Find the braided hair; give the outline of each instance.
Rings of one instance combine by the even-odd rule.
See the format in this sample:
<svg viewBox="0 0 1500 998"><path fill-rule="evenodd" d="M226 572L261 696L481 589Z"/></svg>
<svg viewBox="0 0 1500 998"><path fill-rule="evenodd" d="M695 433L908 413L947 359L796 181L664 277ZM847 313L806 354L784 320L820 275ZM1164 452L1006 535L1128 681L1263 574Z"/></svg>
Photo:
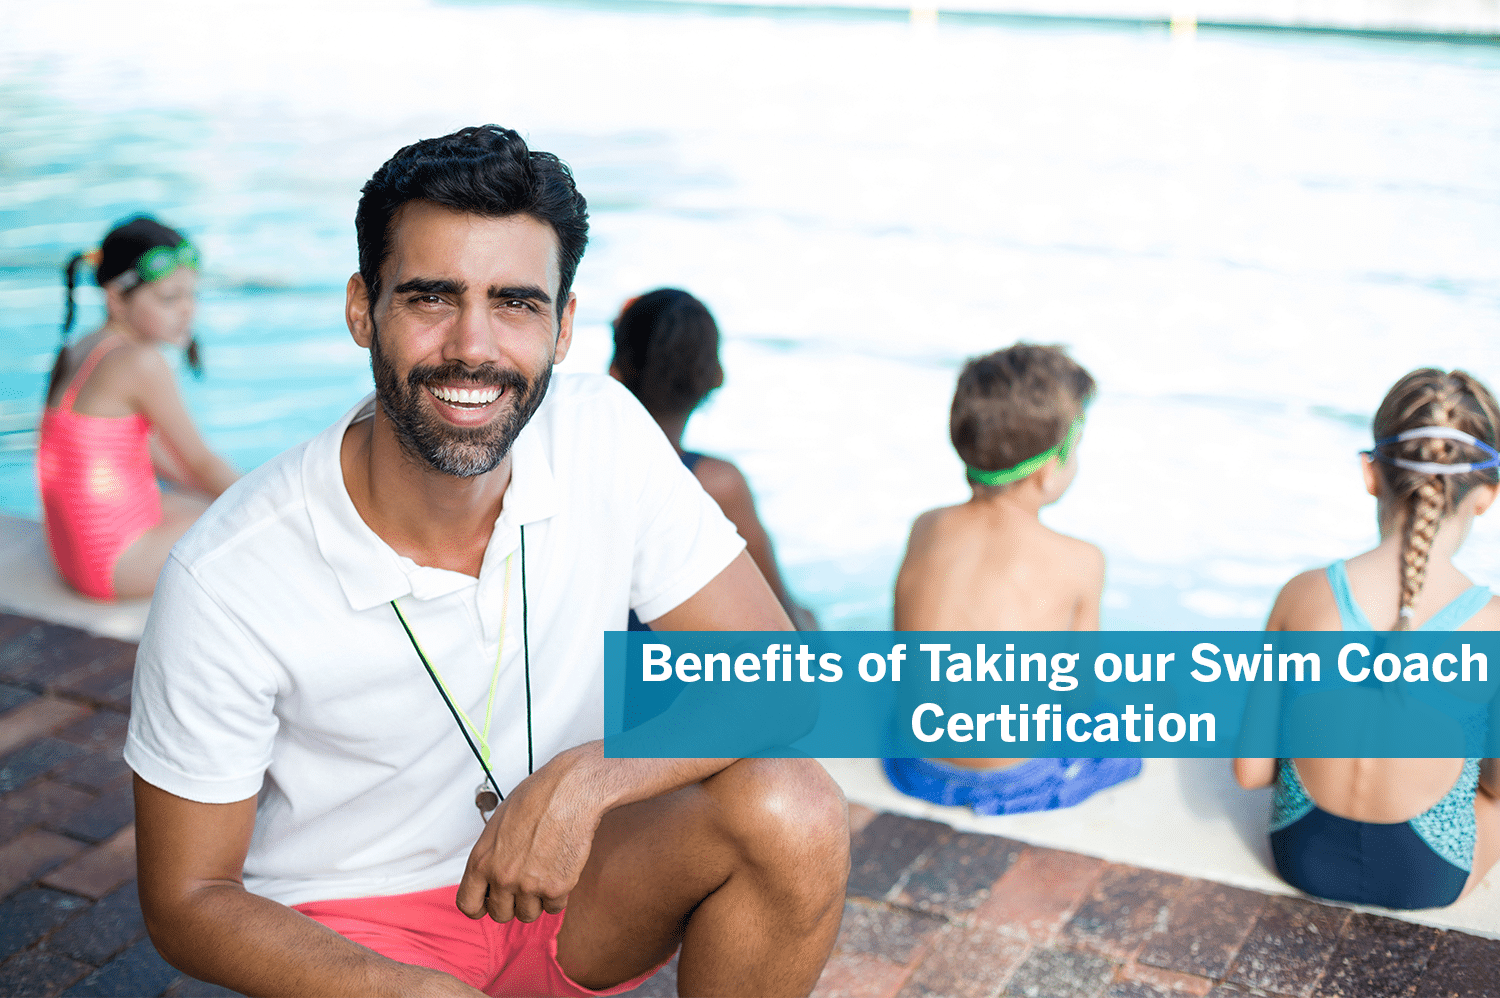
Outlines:
<svg viewBox="0 0 1500 998"><path fill-rule="evenodd" d="M1494 468L1457 474L1435 474L1399 467L1389 459L1442 464L1456 464L1481 460L1474 445L1450 439L1427 437L1379 446L1374 454L1382 486L1382 500L1405 514L1401 550L1400 609L1394 630L1410 629L1414 604L1423 587L1432 545L1442 518L1453 511L1477 485L1500 481ZM1374 438L1381 442L1409 430L1425 427L1447 427L1465 432L1494 448L1500 423L1500 409L1489 389L1467 372L1426 368L1411 372L1398 381L1384 399L1373 420Z"/></svg>

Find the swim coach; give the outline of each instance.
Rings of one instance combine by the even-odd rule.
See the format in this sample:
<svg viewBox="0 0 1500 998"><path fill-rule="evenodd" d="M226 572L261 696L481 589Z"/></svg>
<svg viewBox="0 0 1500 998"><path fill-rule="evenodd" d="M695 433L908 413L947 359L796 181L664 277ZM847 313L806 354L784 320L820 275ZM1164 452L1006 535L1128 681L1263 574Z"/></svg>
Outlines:
<svg viewBox="0 0 1500 998"><path fill-rule="evenodd" d="M576 301L569 288L587 239L586 205L565 165L508 130L486 125L404 147L365 186L356 217L360 272L348 280L346 316L353 339L370 350L377 392L321 435L273 460L234 486L177 546L163 573L140 650L126 758L135 772L141 903L154 943L177 968L248 994L595 994L633 987L682 945L678 985L688 995L808 993L837 934L849 856L843 799L824 771L809 760L609 760L602 757L602 630L621 628L630 609L659 629L786 629L787 620L729 524L628 393L605 376L550 376L571 343Z"/></svg>

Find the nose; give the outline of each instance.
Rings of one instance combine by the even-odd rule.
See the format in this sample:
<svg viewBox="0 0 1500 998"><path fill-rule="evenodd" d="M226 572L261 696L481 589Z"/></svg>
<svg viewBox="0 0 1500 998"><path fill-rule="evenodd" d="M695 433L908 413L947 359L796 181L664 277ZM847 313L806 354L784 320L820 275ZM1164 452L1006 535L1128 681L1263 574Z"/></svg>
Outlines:
<svg viewBox="0 0 1500 998"><path fill-rule="evenodd" d="M461 304L450 326L444 346L443 356L445 361L456 361L468 367L477 367L496 360L495 334L491 313L486 303L477 306L466 302Z"/></svg>

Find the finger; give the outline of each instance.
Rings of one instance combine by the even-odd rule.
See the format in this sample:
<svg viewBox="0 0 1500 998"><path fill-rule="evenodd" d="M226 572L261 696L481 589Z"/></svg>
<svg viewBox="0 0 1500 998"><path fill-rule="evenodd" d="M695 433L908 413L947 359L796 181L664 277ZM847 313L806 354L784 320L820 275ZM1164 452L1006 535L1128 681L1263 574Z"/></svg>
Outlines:
<svg viewBox="0 0 1500 998"><path fill-rule="evenodd" d="M486 904L488 891L488 884L482 876L468 868L461 881L456 896L456 904L460 911L471 919L483 918L487 910Z"/></svg>
<svg viewBox="0 0 1500 998"><path fill-rule="evenodd" d="M536 895L526 894L515 897L514 910L516 918L523 923L530 923L535 921L540 917L542 909L541 901Z"/></svg>
<svg viewBox="0 0 1500 998"><path fill-rule="evenodd" d="M505 923L511 920L515 915L515 896L508 891L491 891L486 902L486 908L491 918L498 923Z"/></svg>
<svg viewBox="0 0 1500 998"><path fill-rule="evenodd" d="M569 896L566 894L556 898L548 898L544 897L541 904L543 911L554 914L562 912L566 909Z"/></svg>

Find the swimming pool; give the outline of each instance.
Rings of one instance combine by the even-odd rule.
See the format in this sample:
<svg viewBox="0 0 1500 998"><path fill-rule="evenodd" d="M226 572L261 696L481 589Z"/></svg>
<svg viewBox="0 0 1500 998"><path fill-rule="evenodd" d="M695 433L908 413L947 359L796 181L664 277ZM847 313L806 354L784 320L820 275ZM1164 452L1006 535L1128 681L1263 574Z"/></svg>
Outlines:
<svg viewBox="0 0 1500 998"><path fill-rule="evenodd" d="M1045 515L1053 526L1100 543L1109 558L1106 627L1258 627L1277 586L1294 572L1361 549L1375 534L1355 462L1373 408L1394 378L1415 365L1463 366L1500 383L1500 131L1500 47L1205 30L1192 40L1144 29L964 22L923 29L896 19L576 5L389 3L262 4L227 14L166 0L148 14L88 0L10 13L0 61L0 430L31 427L57 337L60 262L127 212L149 208L202 243L207 267L199 319L209 376L184 388L211 442L247 468L322 428L369 388L368 363L342 329L343 283L354 267L352 217L360 183L400 144L480 120L507 123L572 163L593 210L593 241L578 276L580 334L563 370L603 370L608 360L608 320L624 298L661 283L688 287L711 305L725 332L726 387L689 428L689 445L734 458L749 474L793 585L832 627L889 626L889 588L911 518L965 496L961 469L946 440L946 406L961 359L1021 339L1066 343L1099 380L1074 489ZM0 512L36 516L26 432L0 435ZM1500 516L1480 519L1460 561L1478 580L1500 585ZM96 295L85 299L81 323L99 318Z"/></svg>

